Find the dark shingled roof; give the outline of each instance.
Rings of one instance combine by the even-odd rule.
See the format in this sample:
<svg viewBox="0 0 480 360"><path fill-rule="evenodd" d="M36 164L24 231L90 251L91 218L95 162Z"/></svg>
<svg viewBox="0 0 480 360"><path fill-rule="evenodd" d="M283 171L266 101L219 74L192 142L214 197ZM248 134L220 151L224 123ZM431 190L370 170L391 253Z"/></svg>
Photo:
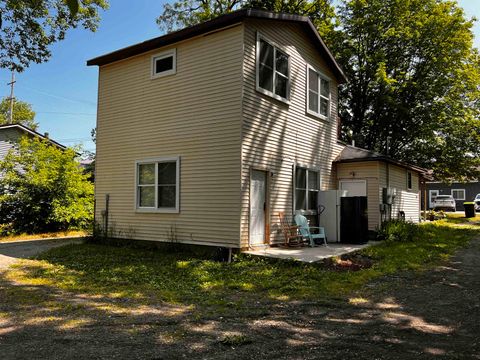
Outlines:
<svg viewBox="0 0 480 360"><path fill-rule="evenodd" d="M226 27L241 22L246 19L250 18L255 19L272 20L297 23L303 26L306 33L332 69L339 83L346 82L347 78L343 71L330 52L321 38L312 22L308 17L290 14L276 13L268 11L249 9L243 9L216 18L212 20L161 36L97 57L87 61L87 66L96 65L100 66L131 57L171 44Z"/></svg>
<svg viewBox="0 0 480 360"><path fill-rule="evenodd" d="M53 140L46 136L41 134L34 130L22 124L16 123L12 124L6 124L0 125L0 131L3 129L15 128L27 134L40 138L41 140L45 140L63 150L65 150L67 147Z"/></svg>
<svg viewBox="0 0 480 360"><path fill-rule="evenodd" d="M412 170L420 173L425 176L429 176L429 172L427 169L396 160L388 156L372 151L348 145L347 144L342 151L337 157L334 161L334 163L351 163L355 162L376 161L381 161L389 163Z"/></svg>

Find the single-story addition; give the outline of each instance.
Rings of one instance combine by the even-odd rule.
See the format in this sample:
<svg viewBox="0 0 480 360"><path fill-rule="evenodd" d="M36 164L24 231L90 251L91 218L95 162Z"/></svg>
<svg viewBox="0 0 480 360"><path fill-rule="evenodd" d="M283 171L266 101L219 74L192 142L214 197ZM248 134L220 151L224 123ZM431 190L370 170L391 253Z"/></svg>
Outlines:
<svg viewBox="0 0 480 360"><path fill-rule="evenodd" d="M396 160L379 153L347 145L334 161L339 190L349 190L348 196L368 196L368 230L373 231L385 220L392 218L402 218L409 221L418 222L420 218L420 208L422 185L425 181L426 169Z"/></svg>
<svg viewBox="0 0 480 360"><path fill-rule="evenodd" d="M480 181L474 181L462 183L458 182L453 182L449 184L436 181L431 181L426 183L426 187L428 195L427 200L428 208L432 210L433 206L432 200L433 201L437 195L452 195L456 202L456 211L464 211L463 202L470 202L474 200L477 194L480 194Z"/></svg>
<svg viewBox="0 0 480 360"><path fill-rule="evenodd" d="M0 162L4 159L10 149L14 147L21 137L26 136L30 138L38 138L42 140L46 140L55 146L61 149L65 149L67 147L51 139L47 136L43 135L32 129L24 125L16 123L18 124L6 124L0 125Z"/></svg>
<svg viewBox="0 0 480 360"><path fill-rule="evenodd" d="M357 151L338 141L338 84L346 81L346 77L319 35L315 27L307 17L256 10L240 10L204 23L156 38L89 60L86 64L99 66L96 171L96 221L115 237L143 240L185 243L246 249L278 244L284 241L279 222L279 213L293 214L301 212L315 219L318 215L320 192L339 188L367 192L369 211L369 226L372 230L379 223L381 186L398 188L392 215L404 210L407 218L417 222L419 214L418 175L421 170L383 158L350 162L348 152Z"/></svg>

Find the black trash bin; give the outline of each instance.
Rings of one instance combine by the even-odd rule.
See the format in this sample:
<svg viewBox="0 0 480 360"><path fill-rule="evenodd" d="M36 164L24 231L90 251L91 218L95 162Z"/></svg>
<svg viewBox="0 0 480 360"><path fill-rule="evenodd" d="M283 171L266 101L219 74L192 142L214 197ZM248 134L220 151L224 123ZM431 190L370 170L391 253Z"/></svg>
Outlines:
<svg viewBox="0 0 480 360"><path fill-rule="evenodd" d="M475 213L474 202L464 202L463 205L464 205L465 213L465 217L467 218L471 218L475 217Z"/></svg>

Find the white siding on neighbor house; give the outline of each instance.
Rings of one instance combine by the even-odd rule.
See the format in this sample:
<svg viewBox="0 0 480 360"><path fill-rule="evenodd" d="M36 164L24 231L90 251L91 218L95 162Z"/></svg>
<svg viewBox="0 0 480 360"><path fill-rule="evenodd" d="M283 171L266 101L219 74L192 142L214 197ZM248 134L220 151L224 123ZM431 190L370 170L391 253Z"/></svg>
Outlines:
<svg viewBox="0 0 480 360"><path fill-rule="evenodd" d="M381 201L381 196L378 191L379 187L379 163L375 161L370 161L366 162L338 163L336 166L338 184L343 180L365 180L367 185L367 196L368 218L368 230L375 230L380 221L379 205Z"/></svg>
<svg viewBox="0 0 480 360"><path fill-rule="evenodd" d="M8 152L13 146L13 142L17 142L20 137L21 137L22 133L16 129L12 128L6 128L4 129L0 129L0 162L4 159Z"/></svg>
<svg viewBox="0 0 480 360"><path fill-rule="evenodd" d="M334 75L301 27L293 23L270 21L261 21L250 19L245 22L243 109L241 193L241 248L249 247L249 191L250 173L252 168L268 170L271 174L269 181L269 191L270 195L269 208L270 231L268 235L271 243L283 241L279 227L278 213L282 211L292 215L293 209L292 189L293 185L293 167L295 163L303 167L320 169L321 189L335 189L335 175L332 170L332 162L342 149L343 145L337 145L337 85ZM256 91L256 40L257 32L284 50L290 57L290 70L291 88L289 105ZM306 113L306 67L308 63L331 78L331 121L322 120Z"/></svg>
<svg viewBox="0 0 480 360"><path fill-rule="evenodd" d="M96 175L96 220L102 221L101 213L105 208L105 195L110 194L109 223L116 231L116 236L143 240L170 241L167 232L175 224L178 242L239 247L240 217L241 105L242 85L243 25L238 25L227 29L197 37L128 59L100 67L99 76ZM152 158L180 156L180 213L143 213L135 210L135 161ZM159 52L176 48L176 74L151 80L151 56Z"/></svg>
<svg viewBox="0 0 480 360"><path fill-rule="evenodd" d="M380 187L379 192L381 197L382 188L387 186L387 165L389 169L389 187L396 189L396 195L392 209L392 218L397 218L400 211L404 211L406 220L414 222L419 222L420 212L420 201L419 178L418 172L412 171L412 189L407 189L407 169L405 168L390 164L380 163Z"/></svg>

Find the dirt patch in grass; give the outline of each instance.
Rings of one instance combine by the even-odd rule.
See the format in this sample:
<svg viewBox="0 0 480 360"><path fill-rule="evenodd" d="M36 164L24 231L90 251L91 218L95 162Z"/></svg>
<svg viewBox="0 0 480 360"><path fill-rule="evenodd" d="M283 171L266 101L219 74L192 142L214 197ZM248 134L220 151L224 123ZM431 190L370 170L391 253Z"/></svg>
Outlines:
<svg viewBox="0 0 480 360"><path fill-rule="evenodd" d="M76 237L81 237L89 235L87 231L83 230L71 230L69 231L65 231L55 232L36 234L22 234L5 236L0 238L0 243L4 242L23 241L42 240L51 238Z"/></svg>
<svg viewBox="0 0 480 360"><path fill-rule="evenodd" d="M345 254L339 257L335 257L324 260L322 264L324 269L332 271L358 271L371 268L373 266L374 262L372 258L361 253L352 253L348 254Z"/></svg>

